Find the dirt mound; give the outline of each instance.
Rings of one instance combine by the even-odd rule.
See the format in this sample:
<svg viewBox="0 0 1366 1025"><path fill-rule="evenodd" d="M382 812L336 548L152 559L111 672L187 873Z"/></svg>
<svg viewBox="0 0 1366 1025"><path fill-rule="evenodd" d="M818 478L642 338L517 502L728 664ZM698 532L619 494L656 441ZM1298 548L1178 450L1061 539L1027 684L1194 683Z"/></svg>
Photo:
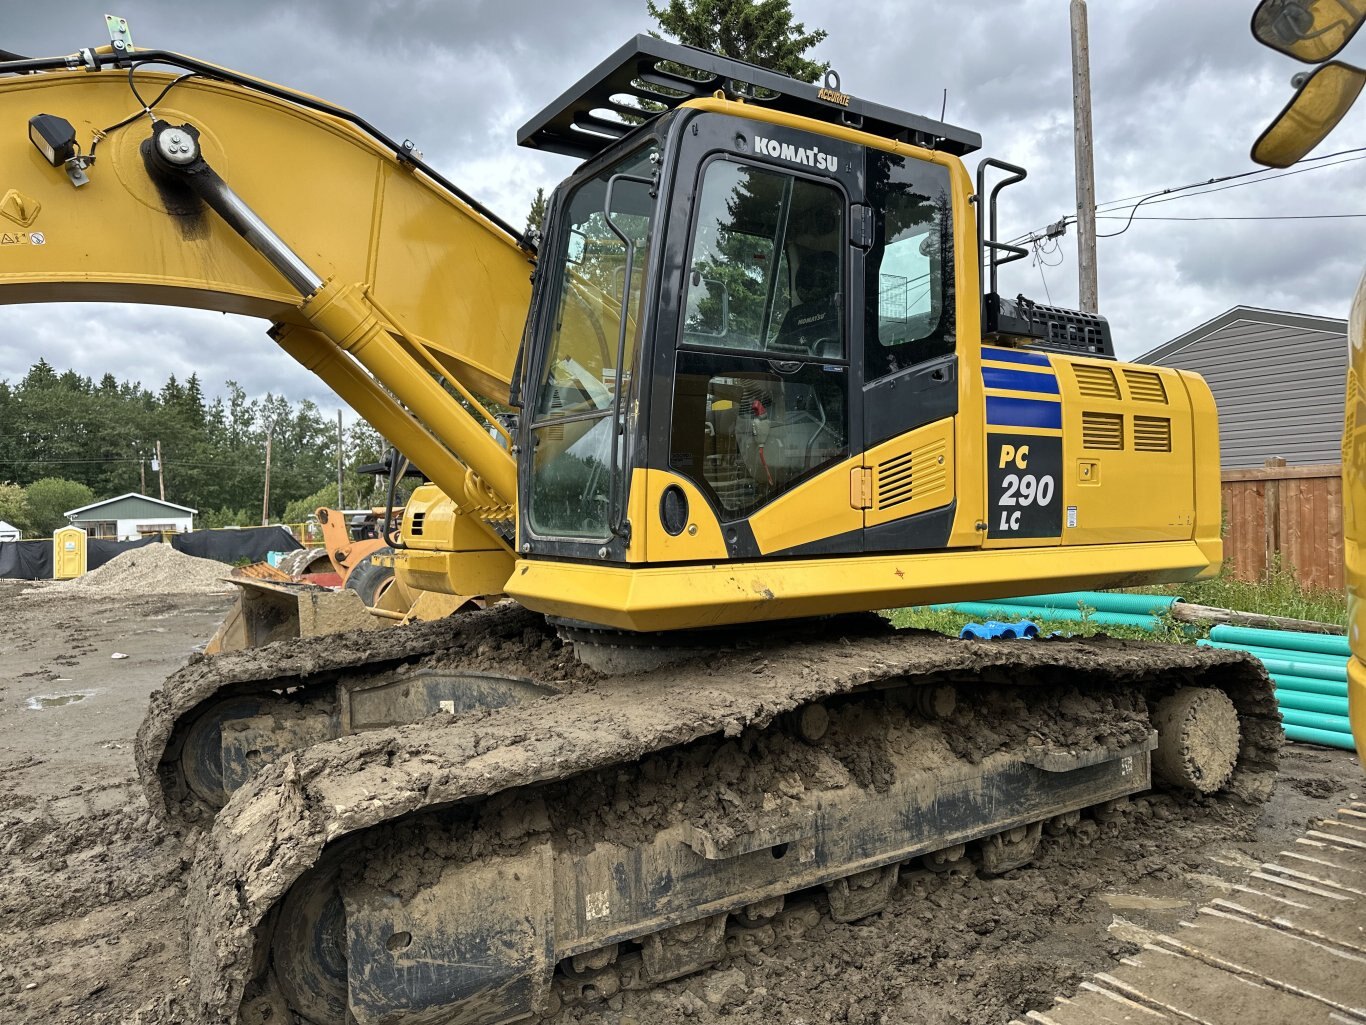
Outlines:
<svg viewBox="0 0 1366 1025"><path fill-rule="evenodd" d="M223 580L231 568L220 562L186 555L163 543L155 543L124 552L81 577L55 585L52 589L68 590L86 595L199 594L225 591L232 587Z"/></svg>

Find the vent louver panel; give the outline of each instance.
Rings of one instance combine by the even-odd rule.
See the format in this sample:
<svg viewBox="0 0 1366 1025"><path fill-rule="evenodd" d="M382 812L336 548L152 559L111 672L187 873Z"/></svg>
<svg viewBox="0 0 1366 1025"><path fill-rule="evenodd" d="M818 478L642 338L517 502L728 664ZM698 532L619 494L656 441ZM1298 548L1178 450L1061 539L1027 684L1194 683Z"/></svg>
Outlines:
<svg viewBox="0 0 1366 1025"><path fill-rule="evenodd" d="M422 536L425 523L425 512L415 512L412 518L410 528L410 534L413 536Z"/></svg>
<svg viewBox="0 0 1366 1025"><path fill-rule="evenodd" d="M1119 414L1092 412L1082 412L1082 443L1084 448L1103 450L1119 450L1123 449L1123 416Z"/></svg>
<svg viewBox="0 0 1366 1025"><path fill-rule="evenodd" d="M1139 451L1154 452L1171 452L1171 421L1166 418L1135 416L1134 421L1134 448Z"/></svg>
<svg viewBox="0 0 1366 1025"><path fill-rule="evenodd" d="M941 440L910 452L891 457L876 466L874 486L874 507L879 510L891 509L917 498L924 498L947 489L946 443Z"/></svg>
<svg viewBox="0 0 1366 1025"><path fill-rule="evenodd" d="M1091 398L1119 400L1121 394L1112 368L1085 364L1072 364L1072 371L1079 391L1083 396Z"/></svg>
<svg viewBox="0 0 1366 1025"><path fill-rule="evenodd" d="M1124 370L1125 378L1132 396L1137 401L1166 404L1168 400L1161 376L1155 373L1144 371Z"/></svg>

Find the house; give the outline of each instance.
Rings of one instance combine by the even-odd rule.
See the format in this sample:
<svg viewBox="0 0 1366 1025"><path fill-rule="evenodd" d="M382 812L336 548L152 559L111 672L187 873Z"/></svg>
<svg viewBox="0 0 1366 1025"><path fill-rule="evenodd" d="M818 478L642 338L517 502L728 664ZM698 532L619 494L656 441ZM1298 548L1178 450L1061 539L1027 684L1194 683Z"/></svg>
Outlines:
<svg viewBox="0 0 1366 1025"><path fill-rule="evenodd" d="M98 502L64 513L73 525L83 528L90 537L123 540L137 539L142 535L161 532L190 532L193 528L193 518L197 510L136 493L128 494Z"/></svg>
<svg viewBox="0 0 1366 1025"><path fill-rule="evenodd" d="M1139 357L1135 361L1201 373L1212 390L1219 413L1222 469L1227 470L1261 467L1270 457L1282 457L1290 467L1340 463L1347 361L1347 320L1238 306Z"/></svg>
<svg viewBox="0 0 1366 1025"><path fill-rule="evenodd" d="M20 540L22 535L21 531L6 521L0 520L0 542Z"/></svg>

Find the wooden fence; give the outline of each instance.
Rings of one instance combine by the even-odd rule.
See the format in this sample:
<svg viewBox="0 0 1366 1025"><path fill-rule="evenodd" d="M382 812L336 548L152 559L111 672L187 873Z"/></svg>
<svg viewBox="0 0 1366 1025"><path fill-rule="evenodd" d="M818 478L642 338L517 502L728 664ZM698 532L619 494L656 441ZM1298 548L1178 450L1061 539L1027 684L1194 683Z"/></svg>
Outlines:
<svg viewBox="0 0 1366 1025"><path fill-rule="evenodd" d="M1344 586L1344 560L1341 473L1340 465L1286 466L1283 459L1268 459L1265 468L1225 470L1222 475L1222 504L1226 529L1224 553L1226 568L1238 578L1253 581L1261 578L1278 553L1282 567L1292 571L1303 587L1341 590Z"/></svg>

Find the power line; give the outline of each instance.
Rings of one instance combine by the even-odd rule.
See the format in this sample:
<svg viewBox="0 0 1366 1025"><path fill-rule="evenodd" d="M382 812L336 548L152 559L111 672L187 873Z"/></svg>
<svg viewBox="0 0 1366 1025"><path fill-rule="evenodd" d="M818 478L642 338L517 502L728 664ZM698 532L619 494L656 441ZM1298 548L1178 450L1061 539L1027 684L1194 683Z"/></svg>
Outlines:
<svg viewBox="0 0 1366 1025"><path fill-rule="evenodd" d="M1345 219L1366 218L1366 213L1348 213L1343 214L1279 215L1247 215L1237 216L1233 215L1179 216L1148 216L1132 218L1136 220L1151 221L1254 221ZM1124 220L1124 217L1117 215L1098 215L1098 219Z"/></svg>
<svg viewBox="0 0 1366 1025"><path fill-rule="evenodd" d="M1334 166L1366 158L1354 154L1366 154L1366 147L1355 147L1306 159L1300 163L1313 163L1308 167L1298 167L1292 170L1269 173L1272 169L1261 168L1139 194L1097 204L1097 212L1114 213L1113 208L1134 199L1138 200L1131 209L1131 214L1147 203L1157 204L1225 190ZM1009 244L1032 241L1042 229L1036 229L1022 234L1010 240ZM1062 220L1064 224L1074 224L1076 219L1075 215L1067 215ZM1237 185L1224 185L1220 188L1204 188L1236 180ZM1188 195L1175 195L1194 189L1202 190ZM1115 237L1127 229L1123 230L1100 237ZM1350 159L1339 160L1339 156Z"/></svg>
<svg viewBox="0 0 1366 1025"><path fill-rule="evenodd" d="M1187 192L1180 195L1168 195L1160 192L1152 201L1152 205L1186 199L1196 196L1205 195L1261 183L1275 179L1322 169L1366 159L1366 155L1349 157L1326 164L1284 171L1253 180L1237 181L1232 184L1222 185L1215 188L1203 188L1199 191ZM1113 213L1113 208L1102 212Z"/></svg>
<svg viewBox="0 0 1366 1025"><path fill-rule="evenodd" d="M1212 184L1229 180L1267 174L1274 169L1261 168L1235 174L1222 176L1179 188L1186 188ZM1300 164L1317 163L1343 156L1347 156L1358 153L1366 153L1366 147L1357 147L1303 159ZM1150 190L1113 200L1097 203L1097 209L1126 203L1132 200L1140 199L1147 195L1161 194L1170 190ZM1308 170L1314 168L1300 168L1300 170ZM1280 177L1279 173L1270 177Z"/></svg>
<svg viewBox="0 0 1366 1025"><path fill-rule="evenodd" d="M1223 185L1217 188L1203 188L1198 192L1189 192L1185 195L1170 195L1169 193L1200 187L1200 185L1185 186L1175 190L1167 190L1142 199L1131 208L1129 222L1121 231L1098 237L1115 237L1127 231L1137 210L1149 200L1153 200L1153 205L1218 192L1288 176L1322 169L1340 164L1366 159L1366 157L1355 156L1325 164L1285 171L1266 177L1259 178L1253 181L1237 181L1233 184ZM1231 176L1224 181L1246 176ZM1199 184L1206 185L1211 184L1207 182Z"/></svg>

